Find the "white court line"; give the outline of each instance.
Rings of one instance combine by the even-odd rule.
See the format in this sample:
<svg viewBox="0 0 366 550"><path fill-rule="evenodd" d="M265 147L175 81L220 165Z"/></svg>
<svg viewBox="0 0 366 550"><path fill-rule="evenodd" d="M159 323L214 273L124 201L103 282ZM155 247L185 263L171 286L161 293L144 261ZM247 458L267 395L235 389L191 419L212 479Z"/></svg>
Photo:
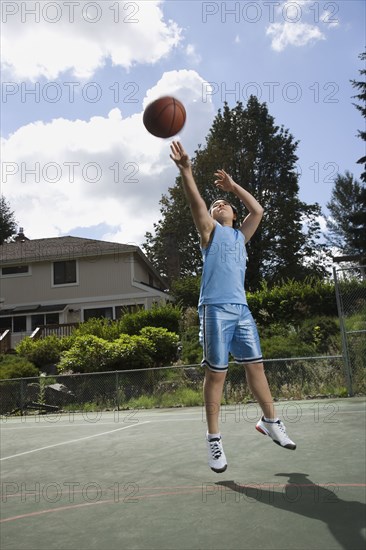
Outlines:
<svg viewBox="0 0 366 550"><path fill-rule="evenodd" d="M84 418L85 422L81 423L77 423L77 417L83 418L82 413L64 413L58 416L56 412L53 418L52 416L49 417L45 416L41 417L37 416L31 416L23 417L23 420L18 420L14 418L9 418L0 420L0 428L6 428L11 429L11 425L23 424L21 427L27 427L26 424L31 425L35 425L38 427L50 424L56 426L58 422L73 425L87 425L85 424L95 425L100 424L99 419L92 421ZM196 411L184 412L180 412L176 411L172 412L168 411L162 411L157 413L151 412L145 409L136 409L117 411L114 413L102 413L105 418L123 417L128 418L132 418L138 416L154 416L158 417L165 416L184 416L201 415L202 413L203 406ZM107 424L116 423L115 420L103 421L102 424ZM76 417L76 423L74 420Z"/></svg>
<svg viewBox="0 0 366 550"><path fill-rule="evenodd" d="M151 422L149 421L143 421L145 422L137 423L133 424L105 432L100 433L93 435L80 438L63 442L31 450L16 454L6 457L1 458L0 461L2 461L17 457L44 450L56 447L73 443L101 436L123 430L136 426L146 424Z"/></svg>
<svg viewBox="0 0 366 550"><path fill-rule="evenodd" d="M60 417L56 420L48 420L43 417L42 422L38 420L35 422L32 417L27 417L27 421L9 421L0 422L0 434L6 431L13 430L42 428L63 428L83 426L89 426L91 427L105 425L112 425L119 422L113 420L101 422L99 420L93 421L86 421L82 423L71 421L65 416L64 418ZM315 409L315 407L309 406L308 410L300 410L300 418L318 415L319 419L323 415L325 418L339 414L353 414L366 413L366 408L349 410L343 410L336 406L333 410L327 410L336 405L336 402L322 402L322 408ZM150 413L145 410L134 411L144 417L153 418L158 418L158 421L185 421L187 418L178 418L176 417L198 416L193 420L200 420L204 419L204 409L190 412L170 412ZM221 415L235 413L237 408L245 408L248 404L242 404L221 405ZM253 422L257 420L254 418L243 418L244 421ZM296 403L286 403L286 407L296 407ZM134 414L130 414L126 415L126 419L129 417L133 418ZM151 422L152 420L140 422L142 423ZM276 408L279 409L278 403L275 403ZM167 417L172 417L172 420L168 420ZM13 424L24 424L19 426ZM314 404L320 404L320 401Z"/></svg>

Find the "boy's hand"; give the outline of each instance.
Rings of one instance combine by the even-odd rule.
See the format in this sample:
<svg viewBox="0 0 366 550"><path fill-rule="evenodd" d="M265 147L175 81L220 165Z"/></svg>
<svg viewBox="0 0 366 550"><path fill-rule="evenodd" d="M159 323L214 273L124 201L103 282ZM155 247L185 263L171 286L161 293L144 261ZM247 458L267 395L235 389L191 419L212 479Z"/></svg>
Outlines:
<svg viewBox="0 0 366 550"><path fill-rule="evenodd" d="M231 177L224 171L224 170L220 169L214 174L217 178L219 178L214 181L216 187L224 191L231 192L233 191L235 183Z"/></svg>
<svg viewBox="0 0 366 550"><path fill-rule="evenodd" d="M170 146L172 153L170 157L175 163L180 170L184 170L189 169L191 165L189 157L180 142L173 141Z"/></svg>

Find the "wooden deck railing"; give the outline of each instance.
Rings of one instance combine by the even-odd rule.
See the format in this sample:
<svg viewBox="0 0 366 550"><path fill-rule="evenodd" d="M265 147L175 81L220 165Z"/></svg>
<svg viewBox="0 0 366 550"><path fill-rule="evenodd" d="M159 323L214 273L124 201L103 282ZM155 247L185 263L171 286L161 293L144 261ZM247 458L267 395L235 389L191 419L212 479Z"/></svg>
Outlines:
<svg viewBox="0 0 366 550"><path fill-rule="evenodd" d="M0 353L4 353L8 352L11 348L11 333L9 329L7 329L2 333L0 333Z"/></svg>
<svg viewBox="0 0 366 550"><path fill-rule="evenodd" d="M64 324L46 325L42 325L36 328L33 332L30 337L34 339L42 338L51 335L55 335L58 337L70 336L73 331L78 327L80 323L66 323Z"/></svg>

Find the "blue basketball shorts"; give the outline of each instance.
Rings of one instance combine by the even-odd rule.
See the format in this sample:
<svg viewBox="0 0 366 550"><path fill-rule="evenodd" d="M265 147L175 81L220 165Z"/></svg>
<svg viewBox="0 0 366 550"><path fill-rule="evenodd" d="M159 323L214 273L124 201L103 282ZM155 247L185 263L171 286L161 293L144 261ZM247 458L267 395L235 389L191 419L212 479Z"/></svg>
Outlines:
<svg viewBox="0 0 366 550"><path fill-rule="evenodd" d="M198 310L200 321L200 331L199 336L200 342L203 348L203 354L202 365L207 367L214 372L224 372L228 370L229 354L231 354L235 362L240 364L261 363L263 359L261 350L259 337L256 324L247 305L237 304L223 304L213 305L210 304L199 306Z"/></svg>

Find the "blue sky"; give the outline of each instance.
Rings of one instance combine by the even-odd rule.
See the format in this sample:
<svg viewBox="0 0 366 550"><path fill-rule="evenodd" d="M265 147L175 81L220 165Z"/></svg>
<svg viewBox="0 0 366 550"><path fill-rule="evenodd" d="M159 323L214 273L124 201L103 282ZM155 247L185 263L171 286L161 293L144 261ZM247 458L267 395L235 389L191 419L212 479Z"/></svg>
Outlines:
<svg viewBox="0 0 366 550"><path fill-rule="evenodd" d="M362 65L358 55L365 50L365 3L360 0L330 2L266 0L232 2L166 1L124 2L108 1L80 2L2 2L2 100L1 104L2 166L1 191L10 203L18 221L30 238L73 235L141 245L146 231L152 231L160 216L159 200L173 183L178 172L169 157L169 141L149 136L142 124L143 109L153 99L162 95L174 95L184 102L187 112L187 122L179 137L191 155L205 139L217 111L226 100L233 107L238 99L245 104L250 94L255 94L268 108L276 123L287 128L298 142L300 198L308 203L319 202L325 215L335 175L349 170L358 179L362 169L355 161L364 154L363 143L356 135L364 122L352 103L354 92L349 79L358 79Z"/></svg>

